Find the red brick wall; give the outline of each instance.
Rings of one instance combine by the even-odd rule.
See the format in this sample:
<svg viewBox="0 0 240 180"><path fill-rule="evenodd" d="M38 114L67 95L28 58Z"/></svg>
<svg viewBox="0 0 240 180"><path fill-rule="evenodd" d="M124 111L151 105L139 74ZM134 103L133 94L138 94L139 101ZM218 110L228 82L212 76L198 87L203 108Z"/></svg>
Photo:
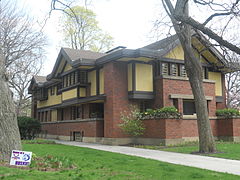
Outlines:
<svg viewBox="0 0 240 180"><path fill-rule="evenodd" d="M150 138L173 139L179 139L183 137L198 137L198 133L197 120L185 119L152 119L148 120L143 120L146 129L144 135L141 137ZM214 136L240 136L240 119L228 120L211 119L210 122L212 130Z"/></svg>
<svg viewBox="0 0 240 180"><path fill-rule="evenodd" d="M156 89L158 86L162 86L163 88L159 90L156 94L157 96L155 102L155 104L162 104L157 101L162 101L163 106L173 106L173 102L172 99L169 98L170 94L177 94L192 95L192 92L191 87L189 81L184 80L180 80L170 79L164 78L166 79L156 79L155 83ZM215 116L216 107L215 94L215 84L213 83L204 82L205 97L206 96L212 96L213 98L214 99L209 102L209 107L210 113L209 111L209 116ZM162 94L163 97L161 97L161 92Z"/></svg>
<svg viewBox="0 0 240 180"><path fill-rule="evenodd" d="M120 116L122 111L123 112L129 110L129 106L132 102L128 100L128 90L127 67L127 63L125 62L111 62L109 63L104 65L103 70L104 68L104 90L106 97L106 99L104 105L104 137L112 138L116 137L126 137L126 136L122 131L119 126L121 122Z"/></svg>
<svg viewBox="0 0 240 180"><path fill-rule="evenodd" d="M103 137L103 121L96 120L98 121L87 121L81 122L57 123L42 124L42 129L43 131L47 131L47 134L55 135L70 136L71 132L74 131L84 131L84 136L89 137Z"/></svg>
<svg viewBox="0 0 240 180"><path fill-rule="evenodd" d="M148 119L150 120L145 120L143 121L145 128L145 132L143 136L141 137L150 138L159 138L164 139L166 137L165 132L165 120L163 119L156 119L158 120L152 119Z"/></svg>
<svg viewBox="0 0 240 180"><path fill-rule="evenodd" d="M236 119L238 118L234 119L222 119L217 121L219 121L218 128L219 136L240 136L240 119Z"/></svg>
<svg viewBox="0 0 240 180"><path fill-rule="evenodd" d="M162 108L163 106L163 79L159 77L157 77L154 81L154 88L155 96L153 104L154 109L155 108Z"/></svg>

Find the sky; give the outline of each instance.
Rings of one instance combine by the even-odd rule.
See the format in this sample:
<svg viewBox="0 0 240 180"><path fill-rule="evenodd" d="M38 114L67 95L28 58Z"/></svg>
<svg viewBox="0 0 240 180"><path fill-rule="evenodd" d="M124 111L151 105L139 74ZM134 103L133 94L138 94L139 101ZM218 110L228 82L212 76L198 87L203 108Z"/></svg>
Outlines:
<svg viewBox="0 0 240 180"><path fill-rule="evenodd" d="M146 45L155 41L152 37L153 33L152 34L153 26L154 22L163 9L161 9L160 0L92 0L88 8L92 10L96 13L100 28L109 33L114 39L114 46L125 46L130 49L138 48ZM49 44L43 70L40 75L46 75L50 73L56 60L58 54L60 49L61 39L61 34L58 29L59 23L59 18L61 13L56 11L52 12L51 16L49 18L50 4L50 0L43 0L39 1L33 0L17 0L19 6L23 8L26 12L28 14L33 17L38 21L40 26L44 25L44 20L47 19L46 23L43 29L49 40ZM83 0L80 0L75 3L82 6Z"/></svg>

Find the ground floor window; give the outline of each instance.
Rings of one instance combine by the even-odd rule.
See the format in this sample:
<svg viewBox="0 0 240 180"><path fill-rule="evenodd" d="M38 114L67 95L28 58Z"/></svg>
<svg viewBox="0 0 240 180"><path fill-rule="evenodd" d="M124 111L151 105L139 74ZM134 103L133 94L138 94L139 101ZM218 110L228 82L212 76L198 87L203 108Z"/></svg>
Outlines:
<svg viewBox="0 0 240 180"><path fill-rule="evenodd" d="M194 100L184 99L183 100L183 115L192 115L196 114L196 111L195 104Z"/></svg>
<svg viewBox="0 0 240 180"><path fill-rule="evenodd" d="M91 105L90 103L89 116L91 118L103 118L104 116L104 104L102 103L92 103Z"/></svg>
<svg viewBox="0 0 240 180"><path fill-rule="evenodd" d="M139 102L139 108L140 112L144 112L148 109L152 109L151 108L149 101L145 101L143 100Z"/></svg>

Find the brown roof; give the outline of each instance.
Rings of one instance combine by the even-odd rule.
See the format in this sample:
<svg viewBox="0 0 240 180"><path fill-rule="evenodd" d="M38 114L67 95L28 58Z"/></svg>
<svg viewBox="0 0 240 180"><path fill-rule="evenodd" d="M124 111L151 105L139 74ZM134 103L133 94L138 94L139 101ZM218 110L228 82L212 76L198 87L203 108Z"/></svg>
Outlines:
<svg viewBox="0 0 240 180"><path fill-rule="evenodd" d="M37 84L38 83L44 83L46 80L46 76L39 76L35 75L34 78Z"/></svg>
<svg viewBox="0 0 240 180"><path fill-rule="evenodd" d="M175 42L177 39L178 41L178 36L176 35L172 35L172 36L165 38L161 40L148 45L141 48L143 48L155 50L159 50L164 49L168 46Z"/></svg>
<svg viewBox="0 0 240 180"><path fill-rule="evenodd" d="M101 57L105 55L104 53L95 52L88 50L80 50L67 48L63 48L64 50L72 61L78 60L81 59L93 60L95 61L96 59Z"/></svg>

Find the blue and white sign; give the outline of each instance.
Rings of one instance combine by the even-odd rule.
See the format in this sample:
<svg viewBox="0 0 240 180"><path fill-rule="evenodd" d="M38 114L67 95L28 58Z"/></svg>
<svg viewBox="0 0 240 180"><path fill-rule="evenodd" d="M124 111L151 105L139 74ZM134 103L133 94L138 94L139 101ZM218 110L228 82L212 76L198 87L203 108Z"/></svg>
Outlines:
<svg viewBox="0 0 240 180"><path fill-rule="evenodd" d="M26 166L30 165L32 156L32 152L23 151L13 150L12 151L10 162L10 165L21 166Z"/></svg>

